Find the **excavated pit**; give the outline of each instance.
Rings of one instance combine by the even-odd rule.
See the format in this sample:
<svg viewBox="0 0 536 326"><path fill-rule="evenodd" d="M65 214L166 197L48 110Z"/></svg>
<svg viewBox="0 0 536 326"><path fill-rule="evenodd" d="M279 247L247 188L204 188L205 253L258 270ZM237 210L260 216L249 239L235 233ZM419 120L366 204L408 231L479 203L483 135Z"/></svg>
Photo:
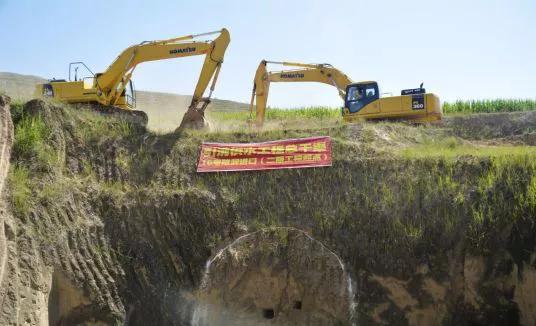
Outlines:
<svg viewBox="0 0 536 326"><path fill-rule="evenodd" d="M192 325L344 325L351 323L354 306L351 280L338 256L303 231L293 228L279 228L266 229L242 236L220 251L208 262L201 287L197 294L199 302L195 310Z"/></svg>
<svg viewBox="0 0 536 326"><path fill-rule="evenodd" d="M494 128L496 119L478 117L422 128L399 124L365 124L332 129L255 133L186 133L155 134L123 118L36 100L11 106L16 138L12 149L13 130L6 99L1 98L0 117L0 187L4 186L0 200L0 325L51 325L58 324L113 325L188 325L215 322L273 324L309 324L410 325L535 325L536 226L536 164L533 156L515 154L497 158L484 155L406 157L394 155L399 147L409 147L424 140L460 137L459 141L532 144L534 113L501 115L509 128ZM334 137L334 164L331 168L241 173L196 174L195 169L201 141L255 142L284 138L296 138L322 134Z"/></svg>

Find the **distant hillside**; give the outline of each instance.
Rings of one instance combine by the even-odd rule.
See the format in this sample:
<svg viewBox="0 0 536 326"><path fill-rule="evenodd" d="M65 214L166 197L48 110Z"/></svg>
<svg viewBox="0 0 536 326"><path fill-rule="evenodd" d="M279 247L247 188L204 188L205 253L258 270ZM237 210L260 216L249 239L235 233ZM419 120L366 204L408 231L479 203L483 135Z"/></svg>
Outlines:
<svg viewBox="0 0 536 326"><path fill-rule="evenodd" d="M30 99L33 97L34 88L36 84L46 82L46 79L40 77L29 75L23 75L14 73L4 72L0 72L0 91L5 93L9 96L14 99L19 99L23 100Z"/></svg>
<svg viewBox="0 0 536 326"><path fill-rule="evenodd" d="M156 130L166 131L175 129L180 123L183 115L191 101L191 96L166 93L143 91L137 91L137 109L145 111L149 117L149 128ZM28 100L33 98L34 88L36 84L46 82L46 79L40 77L6 72L0 72L0 91L17 100ZM226 100L214 99L212 103L208 106L208 111L244 111L248 109L248 104Z"/></svg>
<svg viewBox="0 0 536 326"><path fill-rule="evenodd" d="M145 111L149 117L149 121L148 125L150 129L164 131L174 130L180 123L184 114L189 106L192 96L156 92L142 91L136 91L137 103L137 109ZM209 116L211 112L229 112L244 111L248 110L248 105L244 103L218 99L214 99L207 109Z"/></svg>

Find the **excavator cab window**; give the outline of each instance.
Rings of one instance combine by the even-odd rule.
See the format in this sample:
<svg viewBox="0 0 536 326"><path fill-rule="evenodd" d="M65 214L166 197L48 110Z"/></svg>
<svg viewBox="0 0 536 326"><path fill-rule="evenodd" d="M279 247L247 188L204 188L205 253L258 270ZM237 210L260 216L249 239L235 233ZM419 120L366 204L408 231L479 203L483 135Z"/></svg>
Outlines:
<svg viewBox="0 0 536 326"><path fill-rule="evenodd" d="M368 104L378 99L379 99L379 92L377 83L369 83L365 84L353 84L348 86L346 92L346 106L351 113L356 113Z"/></svg>
<svg viewBox="0 0 536 326"><path fill-rule="evenodd" d="M129 82L127 86L125 88L125 93L126 101L128 106L134 108L136 107L136 102L134 88L132 80L129 80Z"/></svg>

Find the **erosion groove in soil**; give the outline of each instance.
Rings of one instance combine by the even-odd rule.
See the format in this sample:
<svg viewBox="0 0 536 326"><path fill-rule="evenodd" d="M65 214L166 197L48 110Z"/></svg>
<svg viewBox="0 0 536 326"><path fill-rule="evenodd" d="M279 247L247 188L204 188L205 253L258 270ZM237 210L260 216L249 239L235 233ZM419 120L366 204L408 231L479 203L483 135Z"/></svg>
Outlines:
<svg viewBox="0 0 536 326"><path fill-rule="evenodd" d="M180 132L160 135L149 132L142 126L117 117L100 115L86 107L70 108L36 100L11 106L15 134L2 211L5 269L0 294L0 324L99 324L160 325L191 324L207 260L240 236L264 229L285 226L303 230L339 257L355 284L353 301L360 300L355 312L360 325L387 324L535 324L535 262L536 168L530 140L536 118L532 113L452 120L437 126L415 126L394 123L362 124L321 129L256 132ZM332 168L237 173L195 174L195 167L201 141L258 141L328 134L334 139L334 163ZM509 128L494 129L497 119L504 121ZM3 127L1 145L10 141ZM9 126L9 116L3 115L1 126ZM486 132L479 134L475 124ZM4 152L1 163L6 170Z"/></svg>

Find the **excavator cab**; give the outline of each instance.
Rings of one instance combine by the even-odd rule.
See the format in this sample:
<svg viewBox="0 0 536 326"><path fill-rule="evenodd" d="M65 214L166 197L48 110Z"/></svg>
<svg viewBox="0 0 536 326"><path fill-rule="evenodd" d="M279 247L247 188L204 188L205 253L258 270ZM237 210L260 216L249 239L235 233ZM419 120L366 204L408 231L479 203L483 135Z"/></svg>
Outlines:
<svg viewBox="0 0 536 326"><path fill-rule="evenodd" d="M342 111L343 120L350 123L362 120L385 119L405 120L415 122L428 122L441 120L442 116L441 104L439 98L434 93L427 93L422 84L419 88L403 90L400 96L394 96L380 97L379 88L377 82L371 81L362 82L349 84L346 88L345 106Z"/></svg>
<svg viewBox="0 0 536 326"><path fill-rule="evenodd" d="M359 112L362 108L371 103L379 99L379 90L377 82L359 82L361 83L351 84L347 86L346 91L345 107L348 108L350 113L354 113Z"/></svg>

